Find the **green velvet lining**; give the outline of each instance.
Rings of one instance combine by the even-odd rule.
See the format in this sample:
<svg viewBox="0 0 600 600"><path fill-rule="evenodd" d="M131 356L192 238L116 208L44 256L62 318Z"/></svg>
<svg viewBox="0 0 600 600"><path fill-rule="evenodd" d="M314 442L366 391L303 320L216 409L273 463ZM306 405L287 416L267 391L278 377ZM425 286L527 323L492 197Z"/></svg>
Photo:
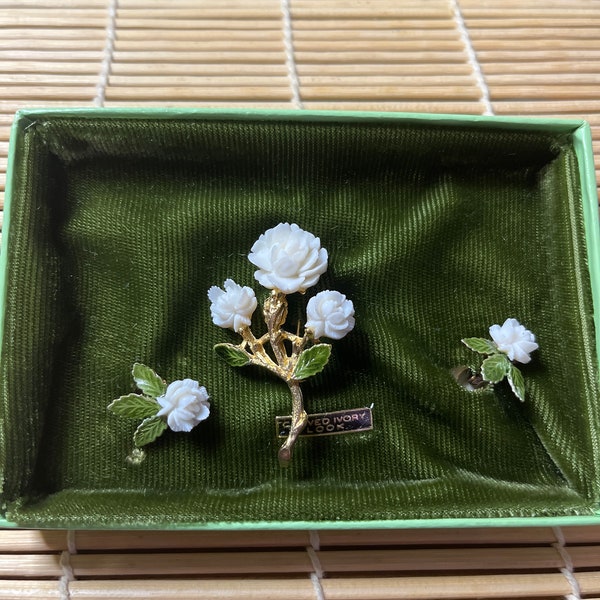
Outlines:
<svg viewBox="0 0 600 600"><path fill-rule="evenodd" d="M224 521L362 520L591 514L598 500L598 378L576 159L568 138L555 133L402 123L285 121L50 117L23 131L12 198L5 327L2 348L3 499L9 519L26 526L146 526ZM330 268L314 290L338 289L354 301L356 329L333 347L333 359L323 373L303 385L308 410L316 412L373 405L375 429L368 433L299 440L290 469L278 467L274 415L289 414L290 396L284 384L253 368L233 370L213 356L212 345L237 338L212 324L206 290L230 276L264 296L245 257L258 234L282 221L295 222L320 237L330 256ZM115 416L105 408L112 399L133 389L129 370L136 360L152 366L166 379L197 378L211 393L212 416L189 434L168 432L152 446L140 467L126 465L135 423ZM503 384L483 393L469 393L454 382L449 369L477 359L460 341L465 336L486 336L488 326L514 316L536 333L541 347L524 371L529 399L521 405ZM290 322L298 320L307 298L291 299Z"/></svg>

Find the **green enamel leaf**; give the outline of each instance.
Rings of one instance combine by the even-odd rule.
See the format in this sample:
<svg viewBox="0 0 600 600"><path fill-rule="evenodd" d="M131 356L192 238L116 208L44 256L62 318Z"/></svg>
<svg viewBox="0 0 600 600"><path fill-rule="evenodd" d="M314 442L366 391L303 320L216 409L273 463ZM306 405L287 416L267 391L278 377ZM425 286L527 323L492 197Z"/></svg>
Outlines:
<svg viewBox="0 0 600 600"><path fill-rule="evenodd" d="M157 398L165 393L167 387L165 382L151 368L139 363L135 363L133 366L132 374L138 388L145 394L154 398Z"/></svg>
<svg viewBox="0 0 600 600"><path fill-rule="evenodd" d="M146 418L138 427L134 434L133 440L136 447L140 447L152 442L162 434L167 428L166 422L160 417L152 416L153 417Z"/></svg>
<svg viewBox="0 0 600 600"><path fill-rule="evenodd" d="M496 346L489 340L482 338L472 337L474 338L466 338L461 340L466 346L472 350L481 354L488 355L495 354L498 350Z"/></svg>
<svg viewBox="0 0 600 600"><path fill-rule="evenodd" d="M331 352L331 345L327 344L318 344L309 348L302 353L299 358L292 377L297 380L302 380L314 375L323 370L329 359Z"/></svg>
<svg viewBox="0 0 600 600"><path fill-rule="evenodd" d="M116 399L108 407L113 413L119 416L136 419L144 419L154 415L159 411L160 407L155 401L144 396L135 394L129 394Z"/></svg>
<svg viewBox="0 0 600 600"><path fill-rule="evenodd" d="M506 355L502 354L495 354L483 360L482 367L482 375L485 380L491 383L496 383L502 380L508 373L511 364Z"/></svg>
<svg viewBox="0 0 600 600"><path fill-rule="evenodd" d="M511 388L513 392L521 402L525 402L525 384L523 376L520 370L515 366L511 363L508 375L508 380Z"/></svg>
<svg viewBox="0 0 600 600"><path fill-rule="evenodd" d="M231 366L236 367L241 367L247 365L250 361L247 353L239 347L232 344L224 343L214 345L214 350L218 356Z"/></svg>

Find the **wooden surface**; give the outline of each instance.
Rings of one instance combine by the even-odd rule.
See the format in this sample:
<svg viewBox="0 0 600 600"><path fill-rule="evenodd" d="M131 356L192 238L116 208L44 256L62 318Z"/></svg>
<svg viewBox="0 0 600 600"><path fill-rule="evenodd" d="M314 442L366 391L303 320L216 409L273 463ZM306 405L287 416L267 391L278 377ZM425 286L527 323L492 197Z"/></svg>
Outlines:
<svg viewBox="0 0 600 600"><path fill-rule="evenodd" d="M193 106L379 110L541 116L570 116L588 118L595 133L600 125L600 0L309 0L0 0L0 204L3 199L10 122L17 108L41 106ZM0 531L0 598L242 598L333 599L582 597L600 599L600 527L562 529L252 533L84 532ZM596 167L600 168L600 143L595 139Z"/></svg>

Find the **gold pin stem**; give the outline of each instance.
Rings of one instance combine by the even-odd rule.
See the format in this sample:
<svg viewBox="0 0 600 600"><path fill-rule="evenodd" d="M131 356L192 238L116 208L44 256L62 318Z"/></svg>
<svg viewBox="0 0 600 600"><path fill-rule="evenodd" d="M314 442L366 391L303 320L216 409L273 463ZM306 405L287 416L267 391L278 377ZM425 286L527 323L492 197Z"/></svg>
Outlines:
<svg viewBox="0 0 600 600"><path fill-rule="evenodd" d="M287 466L291 459L292 448L300 434L306 425L308 417L303 405L303 398L299 382L293 378L294 371L303 348L310 339L310 334L300 337L287 332L282 329L288 314L288 305L286 295L275 289L265 302L263 312L268 331L269 341L279 368L279 376L287 383L292 395L292 421L289 435L279 452L279 461L282 466ZM292 353L289 357L284 342L287 340L292 342Z"/></svg>
<svg viewBox="0 0 600 600"><path fill-rule="evenodd" d="M238 332L242 335L244 341L241 346L249 356L251 364L263 367L274 373L279 377L283 378L283 374L281 368L273 361L264 348L264 344L269 338L267 333L259 339L256 338L249 327L245 327ZM248 347L250 352L245 349Z"/></svg>
<svg viewBox="0 0 600 600"><path fill-rule="evenodd" d="M289 366L289 362L284 343L285 338L282 333L282 327L286 321L288 310L288 303L285 295L281 292L274 290L270 296L266 299L263 309L264 318L267 326L270 343L277 362L282 369L287 370Z"/></svg>
<svg viewBox="0 0 600 600"><path fill-rule="evenodd" d="M291 334L290 336L292 343L292 355L291 359L295 367L301 354L308 342L312 340L312 331L308 330L303 337L296 336Z"/></svg>
<svg viewBox="0 0 600 600"><path fill-rule="evenodd" d="M300 387L300 381L294 378L294 373L301 354L305 347L312 339L312 332L308 331L301 337L288 332L282 329L288 315L288 305L286 295L275 289L265 301L263 308L263 315L269 332L257 339L249 327L244 327L238 331L244 340L239 347L246 354L250 363L267 369L286 382L292 395L292 419L289 435L279 452L279 461L282 466L287 466L291 459L292 449L299 435L307 424L308 417L303 404L303 397ZM271 346L275 360L269 354L265 348L267 341ZM291 355L288 354L285 344L286 340L291 343Z"/></svg>
<svg viewBox="0 0 600 600"><path fill-rule="evenodd" d="M292 449L299 435L305 427L308 420L308 416L303 405L303 398L299 382L295 380L290 380L287 382L292 396L292 418L290 432L286 440L280 449L278 455L280 466L287 467L291 459Z"/></svg>

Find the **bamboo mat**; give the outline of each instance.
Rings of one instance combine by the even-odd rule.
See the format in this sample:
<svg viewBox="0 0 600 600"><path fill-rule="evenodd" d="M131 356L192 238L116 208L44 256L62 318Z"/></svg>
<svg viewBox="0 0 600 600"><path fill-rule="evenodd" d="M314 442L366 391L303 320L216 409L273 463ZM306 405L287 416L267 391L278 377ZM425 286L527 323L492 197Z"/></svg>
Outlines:
<svg viewBox="0 0 600 600"><path fill-rule="evenodd" d="M583 117L591 122L594 133L600 126L600 0L252 0L0 0L0 209L3 202L10 122L17 108L43 106L192 106L375 110L542 116ZM56 532L0 530L0 598L274 598L322 600L414 598L600 598L600 528L567 528L256 533L160 532ZM600 142L595 140L596 166L600 170Z"/></svg>
<svg viewBox="0 0 600 600"><path fill-rule="evenodd" d="M515 598L586 598L598 600L600 596L600 527L568 528L367 531L257 532L82 532L0 530L0 598L126 599L133 598L205 598L313 600L349 600Z"/></svg>

